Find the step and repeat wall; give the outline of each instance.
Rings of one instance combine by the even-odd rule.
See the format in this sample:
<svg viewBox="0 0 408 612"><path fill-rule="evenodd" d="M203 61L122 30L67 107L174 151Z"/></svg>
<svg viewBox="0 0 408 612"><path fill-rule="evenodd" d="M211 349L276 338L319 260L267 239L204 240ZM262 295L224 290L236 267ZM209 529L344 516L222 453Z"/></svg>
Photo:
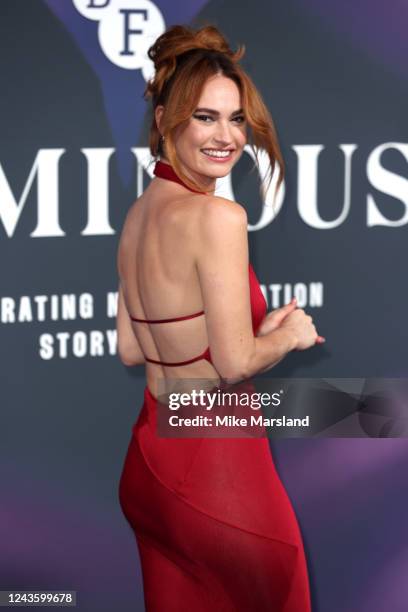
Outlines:
<svg viewBox="0 0 408 612"><path fill-rule="evenodd" d="M154 70L145 50L171 24L218 25L233 47L247 45L242 63L261 92L275 122L286 166L286 178L274 211L261 197L251 155L246 150L229 177L232 196L248 209L250 258L271 310L297 296L299 305L311 314L326 343L308 351L292 353L272 372L275 376L306 378L405 378L407 354L405 261L408 217L407 40L405 35L408 7L360 0L352 5L320 0L223 0L188 0L3 0L0 4L1 68L0 125L0 184L1 520L0 589L76 590L78 609L88 612L144 610L139 561L135 541L118 504L118 483L131 431L143 401L144 367L123 367L117 356L115 322L118 280L115 255L126 212L150 181L148 137L150 113L142 93ZM408 604L407 567L405 468L408 454L406 439L292 439L271 441L273 456L301 523L310 572L314 612L376 612L405 610Z"/></svg>

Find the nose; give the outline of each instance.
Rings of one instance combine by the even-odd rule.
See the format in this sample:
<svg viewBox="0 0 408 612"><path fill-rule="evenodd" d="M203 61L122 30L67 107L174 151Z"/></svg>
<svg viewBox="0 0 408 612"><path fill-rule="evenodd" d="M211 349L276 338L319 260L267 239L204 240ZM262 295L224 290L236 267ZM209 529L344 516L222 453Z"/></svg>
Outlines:
<svg viewBox="0 0 408 612"><path fill-rule="evenodd" d="M219 120L214 134L214 141L220 146L226 146L231 144L233 139L232 138L231 127L228 120L225 121Z"/></svg>

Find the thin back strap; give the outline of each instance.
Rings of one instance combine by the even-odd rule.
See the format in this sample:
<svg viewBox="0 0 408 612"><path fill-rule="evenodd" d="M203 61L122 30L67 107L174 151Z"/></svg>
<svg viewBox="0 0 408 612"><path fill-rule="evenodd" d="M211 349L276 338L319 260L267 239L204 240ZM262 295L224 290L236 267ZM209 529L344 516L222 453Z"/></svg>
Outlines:
<svg viewBox="0 0 408 612"><path fill-rule="evenodd" d="M204 314L204 310L203 310L196 313L179 317L173 318L161 319L151 320L136 318L130 315L130 318L134 321L138 322L155 323L163 323L184 320L194 318L201 315L202 314Z"/></svg>
<svg viewBox="0 0 408 612"><path fill-rule="evenodd" d="M181 366L189 364L198 361L202 359L206 359L208 355L208 350L207 348L204 352L196 357L184 361L178 362L165 362L157 360L155 360L145 357L145 361L165 366Z"/></svg>

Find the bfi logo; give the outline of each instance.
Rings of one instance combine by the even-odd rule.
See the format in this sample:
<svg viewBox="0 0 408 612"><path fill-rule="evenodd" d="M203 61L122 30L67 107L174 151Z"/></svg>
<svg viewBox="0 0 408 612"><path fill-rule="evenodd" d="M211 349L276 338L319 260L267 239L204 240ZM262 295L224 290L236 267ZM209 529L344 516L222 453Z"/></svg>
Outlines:
<svg viewBox="0 0 408 612"><path fill-rule="evenodd" d="M8 180L0 163L0 224L9 238L13 237L35 178L37 186L37 224L30 237L62 237L66 235L60 225L59 216L59 162L66 150L61 149L40 149L36 157L19 199L14 197L15 190ZM358 145L352 144L338 145L343 155L342 167L344 184L342 209L335 219L325 220L325 205L318 206L319 156L325 147L321 145L297 145L292 147L297 157L297 210L302 221L312 229L327 230L339 227L345 222L350 212L352 197L352 156ZM391 219L385 216L378 207L373 194L368 191L366 195L366 227L382 226L389 227L401 227L408 223L408 179L384 167L381 158L386 151L395 150L408 162L408 144L399 142L388 142L379 145L369 154L366 164L367 180L373 188L398 200L403 204L402 213L398 219ZM80 152L84 155L87 168L87 225L79 234L85 236L108 235L117 233L109 222L109 162L115 148L82 148ZM262 192L263 204L258 222L247 227L249 231L259 230L269 225L281 210L285 195L285 183L281 184L274 201L274 196L278 170L276 166L269 188ZM136 198L143 193L143 169L153 179L153 164L147 147L131 148L136 164ZM230 174L217 180L216 194L235 201ZM261 185L270 171L269 158L264 150L254 150L258 157ZM254 151L247 144L243 151L254 160Z"/></svg>
<svg viewBox="0 0 408 612"><path fill-rule="evenodd" d="M146 82L154 76L154 66L147 54L148 49L165 30L165 23L162 13L156 5L149 0L73 0L73 4L79 13L85 18L99 22L98 31L98 38L101 49L107 58L116 65L122 68L131 70L140 69Z"/></svg>

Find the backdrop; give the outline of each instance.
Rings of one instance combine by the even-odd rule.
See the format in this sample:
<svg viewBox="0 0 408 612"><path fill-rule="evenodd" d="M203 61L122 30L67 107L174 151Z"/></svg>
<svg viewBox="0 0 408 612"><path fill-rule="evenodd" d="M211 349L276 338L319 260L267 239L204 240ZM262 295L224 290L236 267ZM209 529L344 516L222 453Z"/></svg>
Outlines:
<svg viewBox="0 0 408 612"><path fill-rule="evenodd" d="M260 197L250 154L244 154L230 176L231 194L248 209L250 256L270 309L282 306L295 294L327 342L311 350L291 355L274 369L275 376L318 377L405 377L407 358L406 305L408 290L403 274L408 215L407 68L407 3L355 0L352 4L319 0L211 0L4 0L0 3L1 77L0 115L1 383L1 524L0 589L76 589L78 609L88 612L144 610L137 545L118 504L118 483L131 431L143 401L144 367L124 368L116 354L115 322L117 293L116 249L126 212L151 179L145 168L150 113L141 95L153 69L145 50L169 24L218 25L234 47L244 42L247 50L242 63L258 86L275 121L288 172L275 215ZM406 439L291 439L271 442L277 466L297 513L304 538L312 585L314 612L401 612L408 607L408 560L406 464L408 452Z"/></svg>

